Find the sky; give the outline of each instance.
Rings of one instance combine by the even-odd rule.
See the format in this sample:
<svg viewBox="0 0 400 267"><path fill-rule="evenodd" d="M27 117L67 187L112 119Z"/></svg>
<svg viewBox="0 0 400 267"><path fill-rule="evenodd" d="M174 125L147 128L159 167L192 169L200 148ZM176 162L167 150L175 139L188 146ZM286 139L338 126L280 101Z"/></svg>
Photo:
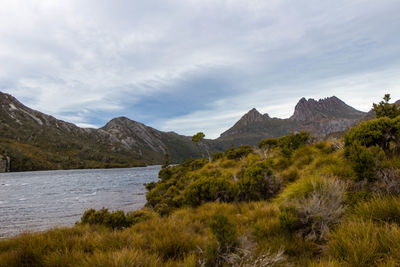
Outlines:
<svg viewBox="0 0 400 267"><path fill-rule="evenodd" d="M394 101L400 99L400 0L295 0L112 0L0 0L0 91L10 93L27 106L83 127L101 127L114 117L124 116L163 131L172 131L189 136L201 131L209 138L216 138L254 107L262 113L267 113L272 117L286 118L291 116L298 101L302 97L318 99L335 95L351 106L366 112L388 92Z"/></svg>

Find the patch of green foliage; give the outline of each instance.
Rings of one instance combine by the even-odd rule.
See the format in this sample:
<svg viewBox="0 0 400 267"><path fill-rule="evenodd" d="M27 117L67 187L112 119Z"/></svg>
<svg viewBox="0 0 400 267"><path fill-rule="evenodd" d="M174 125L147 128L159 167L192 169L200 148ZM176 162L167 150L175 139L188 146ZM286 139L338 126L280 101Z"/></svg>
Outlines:
<svg viewBox="0 0 400 267"><path fill-rule="evenodd" d="M376 179L376 173L379 168L381 168L381 162L385 160L385 156L392 156L398 154L400 150L400 116L393 119L384 117L361 123L360 125L349 130L344 139L345 143L345 154L351 163L359 181L365 179L369 181Z"/></svg>
<svg viewBox="0 0 400 267"><path fill-rule="evenodd" d="M385 117L392 118L392 119L398 116L400 116L400 108L398 105L389 103L390 99L391 99L390 94L385 94L382 101L378 104L373 103L373 109L375 112L377 118Z"/></svg>
<svg viewBox="0 0 400 267"><path fill-rule="evenodd" d="M107 209L103 208L97 211L94 209L90 209L85 211L81 218L80 224L98 225L102 225L114 229L121 229L129 227L137 223L151 218L152 214L151 212L146 210L142 210L131 212L126 214L121 210L113 211L111 212Z"/></svg>
<svg viewBox="0 0 400 267"><path fill-rule="evenodd" d="M225 151L225 156L229 159L234 159L236 160L241 159L241 158L246 156L253 151L252 147L248 145L243 145L236 148L233 147Z"/></svg>
<svg viewBox="0 0 400 267"><path fill-rule="evenodd" d="M290 157L295 150L304 145L308 142L310 138L310 134L306 132L302 132L294 134L295 133L293 133L289 135L278 138L270 138L264 139L259 143L259 147L263 149L267 149L269 150L271 148L278 147L282 150L281 151L286 157Z"/></svg>

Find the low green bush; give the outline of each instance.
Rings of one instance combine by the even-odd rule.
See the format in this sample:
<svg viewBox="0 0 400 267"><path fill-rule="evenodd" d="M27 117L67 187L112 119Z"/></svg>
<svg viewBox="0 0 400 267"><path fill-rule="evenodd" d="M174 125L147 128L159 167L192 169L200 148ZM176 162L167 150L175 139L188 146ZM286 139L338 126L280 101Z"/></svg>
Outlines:
<svg viewBox="0 0 400 267"><path fill-rule="evenodd" d="M211 161L213 162L217 161L217 160L222 158L224 157L224 153L222 152L215 152L217 153L213 153L211 156Z"/></svg>
<svg viewBox="0 0 400 267"><path fill-rule="evenodd" d="M195 181L190 184L184 191L184 202L192 206L197 206L201 204L206 202L219 200L222 201L229 202L234 200L237 193L237 186L231 181L225 178L221 177L201 177Z"/></svg>
<svg viewBox="0 0 400 267"><path fill-rule="evenodd" d="M99 225L103 225L110 228L115 229L122 229L130 226L136 223L143 221L152 217L152 215L150 211L143 210L130 212L126 214L121 210L111 212L107 209L103 208L97 211L94 209L90 209L85 211L81 218L80 224Z"/></svg>
<svg viewBox="0 0 400 267"><path fill-rule="evenodd" d="M222 251L225 252L230 251L237 243L237 237L238 239L237 230L235 224L230 221L228 217L219 212L214 214L211 218L209 225L212 233L216 238L219 244Z"/></svg>
<svg viewBox="0 0 400 267"><path fill-rule="evenodd" d="M233 159L237 160L248 155L248 154L253 152L253 148L251 146L247 145L243 145L236 148L233 147L225 151L225 156L229 159Z"/></svg>
<svg viewBox="0 0 400 267"><path fill-rule="evenodd" d="M239 192L238 199L247 201L267 199L272 197L279 191L281 186L281 182L278 178L273 176L272 172L269 168L265 162L259 162L248 167L245 171L243 175L238 182L238 186Z"/></svg>
<svg viewBox="0 0 400 267"><path fill-rule="evenodd" d="M300 132L295 134L293 133L289 135L278 138L268 138L264 139L259 143L259 147L262 149L266 150L270 150L276 147L280 148L283 155L289 158L292 154L293 152L307 143L310 139L310 134L306 132Z"/></svg>
<svg viewBox="0 0 400 267"><path fill-rule="evenodd" d="M300 176L300 174L297 168L295 167L293 167L286 170L281 173L281 176L285 183L286 182L293 182L297 180Z"/></svg>
<svg viewBox="0 0 400 267"><path fill-rule="evenodd" d="M368 148L359 144L359 143L355 142L350 146L347 147L347 156L350 161L352 166L354 170L357 175L357 181L361 181L365 179L369 182L372 182L376 180L376 173L381 164L385 157L383 150L377 146L369 147Z"/></svg>

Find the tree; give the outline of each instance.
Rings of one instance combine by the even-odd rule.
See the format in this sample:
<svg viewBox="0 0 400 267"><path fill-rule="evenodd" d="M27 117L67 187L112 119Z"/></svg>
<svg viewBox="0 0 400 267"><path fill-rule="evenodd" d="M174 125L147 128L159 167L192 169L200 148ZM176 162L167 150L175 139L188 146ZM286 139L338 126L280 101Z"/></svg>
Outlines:
<svg viewBox="0 0 400 267"><path fill-rule="evenodd" d="M390 94L385 94L384 98L383 96L383 101L379 102L379 104L373 104L373 110L375 111L376 115L377 118L386 117L388 117L392 119L400 115L400 109L398 105L389 103L390 99L391 99Z"/></svg>
<svg viewBox="0 0 400 267"><path fill-rule="evenodd" d="M258 146L259 146L260 149L262 149L264 157L267 158L268 155L270 151L278 145L278 139L276 138L266 138L261 141Z"/></svg>
<svg viewBox="0 0 400 267"><path fill-rule="evenodd" d="M170 163L169 154L166 146L164 146L164 161L162 167L162 169L165 169L169 167Z"/></svg>
<svg viewBox="0 0 400 267"><path fill-rule="evenodd" d="M203 132L199 132L192 137L192 141L196 144L202 156L203 156L203 153L201 148L202 146L208 155L209 162L211 161L211 157L208 150L207 145L203 142L205 135Z"/></svg>

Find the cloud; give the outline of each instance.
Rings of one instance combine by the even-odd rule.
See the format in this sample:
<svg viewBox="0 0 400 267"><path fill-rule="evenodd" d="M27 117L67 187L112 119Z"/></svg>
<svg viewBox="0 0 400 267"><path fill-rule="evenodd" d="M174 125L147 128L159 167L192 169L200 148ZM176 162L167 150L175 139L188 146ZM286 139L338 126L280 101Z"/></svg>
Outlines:
<svg viewBox="0 0 400 267"><path fill-rule="evenodd" d="M400 2L393 0L376 1L358 0L319 1L259 0L240 1L236 0L141 1L69 0L55 1L45 0L3 0L0 15L0 90L9 92L31 107L81 125L102 126L113 117L123 115L155 127L189 135L201 130L209 137L215 137L228 128L248 110L254 107L273 116L289 117L297 100L303 96L316 98L336 95L357 108L365 110L387 92L392 93L394 99L400 98L398 87L400 64L400 37L398 33Z"/></svg>

